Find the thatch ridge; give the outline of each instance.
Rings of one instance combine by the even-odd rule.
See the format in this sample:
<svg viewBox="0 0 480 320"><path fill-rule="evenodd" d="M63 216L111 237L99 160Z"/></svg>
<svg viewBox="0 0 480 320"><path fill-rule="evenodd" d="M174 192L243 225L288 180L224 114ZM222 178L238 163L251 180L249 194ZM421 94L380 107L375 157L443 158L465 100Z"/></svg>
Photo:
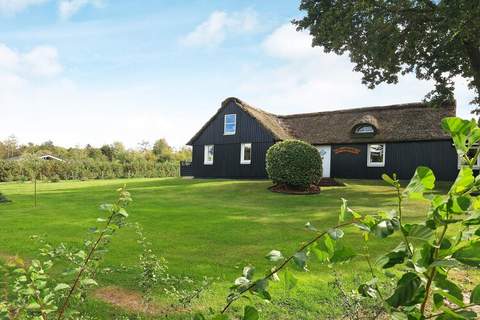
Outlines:
<svg viewBox="0 0 480 320"><path fill-rule="evenodd" d="M348 108L346 109L332 110L317 112L303 113L284 115L277 115L277 117L287 119L291 118L315 116L333 113L337 114L344 113L348 113L370 111L389 110L411 108L424 108L429 106L425 103L419 102L413 102L411 103L400 104L384 105L376 106L360 107Z"/></svg>

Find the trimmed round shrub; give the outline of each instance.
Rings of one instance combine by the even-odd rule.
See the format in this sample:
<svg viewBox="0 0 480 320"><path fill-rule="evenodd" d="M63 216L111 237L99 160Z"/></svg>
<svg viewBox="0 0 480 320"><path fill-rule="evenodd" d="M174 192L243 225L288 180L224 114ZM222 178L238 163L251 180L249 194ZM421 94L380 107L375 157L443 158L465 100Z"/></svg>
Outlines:
<svg viewBox="0 0 480 320"><path fill-rule="evenodd" d="M319 183L322 176L322 162L321 157L317 149L311 145L305 142L297 140L285 140L270 147L267 152L266 159L266 168L269 178L276 184L285 184L292 187L305 189L313 184L315 185Z"/></svg>

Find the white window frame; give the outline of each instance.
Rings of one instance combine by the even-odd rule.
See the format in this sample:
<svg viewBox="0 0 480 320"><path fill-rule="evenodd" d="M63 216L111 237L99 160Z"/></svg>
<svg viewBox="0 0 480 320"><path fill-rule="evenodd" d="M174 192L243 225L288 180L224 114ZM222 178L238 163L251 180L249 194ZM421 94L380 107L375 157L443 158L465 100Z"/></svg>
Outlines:
<svg viewBox="0 0 480 320"><path fill-rule="evenodd" d="M204 165L213 165L214 159L214 154L215 152L214 145L205 145L204 148ZM210 146L213 150L211 161L209 158L209 150Z"/></svg>
<svg viewBox="0 0 480 320"><path fill-rule="evenodd" d="M225 114L224 117L224 135L235 135L236 133L236 114ZM227 120L227 116L234 116L234 131L232 132L227 132L226 130Z"/></svg>
<svg viewBox="0 0 480 320"><path fill-rule="evenodd" d="M241 151L240 164L251 164L252 152L252 144L250 143L242 143L241 146ZM250 160L245 160L245 147L249 147L250 149Z"/></svg>
<svg viewBox="0 0 480 320"><path fill-rule="evenodd" d="M462 162L464 162L463 156L462 158L459 154L458 159L458 168L459 170L462 166L466 166L466 164ZM480 169L480 155L477 159L477 163L473 166L473 169L477 169L476 170ZM471 149L476 149L480 148L480 146L476 144L474 145L473 145Z"/></svg>
<svg viewBox="0 0 480 320"><path fill-rule="evenodd" d="M384 143L373 143L367 145L367 167L383 167L385 166L386 150L386 144ZM371 162L371 157L370 146L373 145L383 145L383 161L381 162Z"/></svg>

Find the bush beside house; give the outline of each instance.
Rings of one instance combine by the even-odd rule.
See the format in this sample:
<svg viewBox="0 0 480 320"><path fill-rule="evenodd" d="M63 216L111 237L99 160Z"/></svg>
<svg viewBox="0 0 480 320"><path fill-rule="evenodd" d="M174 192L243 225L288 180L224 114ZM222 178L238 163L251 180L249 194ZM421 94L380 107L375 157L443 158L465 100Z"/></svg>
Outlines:
<svg viewBox="0 0 480 320"><path fill-rule="evenodd" d="M322 178L322 162L321 157L317 149L308 143L298 140L285 140L274 145L267 150L266 163L266 169L269 177L277 186L284 186L293 189L307 190L313 186L317 186Z"/></svg>

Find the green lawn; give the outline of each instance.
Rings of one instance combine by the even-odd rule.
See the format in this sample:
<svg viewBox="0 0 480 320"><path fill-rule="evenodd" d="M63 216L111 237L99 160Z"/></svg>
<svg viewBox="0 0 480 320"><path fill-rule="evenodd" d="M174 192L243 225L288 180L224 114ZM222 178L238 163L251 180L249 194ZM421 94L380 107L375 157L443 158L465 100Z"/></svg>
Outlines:
<svg viewBox="0 0 480 320"><path fill-rule="evenodd" d="M38 246L28 238L32 235L46 235L48 240L53 243L65 242L71 244L79 244L87 235L87 230L102 213L97 209L100 203L114 201L116 188L126 183L134 201L129 210L130 214L129 221L141 223L157 254L167 259L172 273L200 279L205 275L216 278L214 286L192 305L193 310L219 309L223 305L229 286L246 264L252 264L262 273L269 265L263 256L272 249L278 249L287 254L293 251L301 242L313 236L302 228L308 220L320 228L326 228L335 224L342 197L348 199L351 207L362 213L373 213L394 208L395 198L391 190L380 182L356 181L346 181L347 187L324 188L320 194L304 196L275 194L266 189L271 183L263 181L188 180L179 179L133 179L78 182L45 183L39 185L38 208L33 207L32 184L0 184L0 190L14 202L0 205L0 255L18 254L31 259L37 255ZM287 294L278 283L273 289L273 304L258 304L265 312L264 319L321 319L334 312L331 292L327 282L332 279L333 270L314 261L308 273L295 272L302 285ZM104 265L117 267L126 266L126 270L100 276L100 286L114 285L135 290L138 271L135 267L139 250L134 229L125 228L116 235ZM360 274L366 267L365 263L360 259L334 269L350 282L355 274ZM407 202L405 207L406 221L423 219L427 202ZM112 318L116 310L91 298L88 308L104 318ZM358 250L363 250L359 235L354 229L347 229L346 240ZM375 253L394 246L394 238L386 241L375 241L371 250ZM173 318L190 318L182 312L169 315ZM236 305L231 312L240 309L240 305ZM159 294L160 304L163 297Z"/></svg>

